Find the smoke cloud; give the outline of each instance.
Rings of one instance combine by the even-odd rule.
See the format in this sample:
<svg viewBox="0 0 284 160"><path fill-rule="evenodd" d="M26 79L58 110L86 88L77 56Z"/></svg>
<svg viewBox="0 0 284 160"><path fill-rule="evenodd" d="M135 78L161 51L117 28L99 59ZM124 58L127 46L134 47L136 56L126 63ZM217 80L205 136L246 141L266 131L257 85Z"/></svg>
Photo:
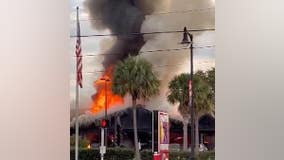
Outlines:
<svg viewBox="0 0 284 160"><path fill-rule="evenodd" d="M215 25L214 10L176 14L169 14L153 15L157 12L179 11L195 9L210 8L215 6L208 0L201 0L195 1L181 0L177 1L171 0L85 0L84 5L89 13L89 19L96 19L96 21L90 21L93 28L99 31L109 30L112 34L119 34L118 36L114 36L112 40L102 40L100 46L104 53L113 53L113 55L104 56L104 60L103 64L105 68L116 63L117 61L125 58L129 55L138 55L138 51L176 48L180 48L181 34L140 35L142 34L128 35L131 33L137 33L155 31L182 30L184 26L186 26L191 29L213 28ZM180 51L170 51L161 53L157 52L150 54L142 54L141 56L145 58L155 66L167 66L165 67L154 67L154 70L158 72L159 77L162 81L160 89L160 95L155 97L145 104L148 108L152 108L164 110L168 110L174 117L178 116L176 108L168 104L166 98L168 81L169 82L174 75L188 71L189 50L182 50ZM203 37L202 33L194 33L195 41L196 45L200 46L205 45L203 40L199 42L198 38ZM196 55L200 54L196 51L195 50ZM145 16L145 15L153 14L150 16Z"/></svg>
<svg viewBox="0 0 284 160"><path fill-rule="evenodd" d="M162 0L154 0L156 1L148 0L86 0L84 4L87 9L88 9L91 19L95 19L98 21L92 21L92 26L98 30L102 30L109 29L113 34L117 34L115 43L107 53L114 53L114 56L105 56L103 64L106 67L111 64L115 64L117 60L121 60L125 58L129 55L137 55L140 50L145 43L143 35L139 34L141 30L141 27L145 19L145 14L151 14ZM131 33L139 33L134 35L128 35Z"/></svg>

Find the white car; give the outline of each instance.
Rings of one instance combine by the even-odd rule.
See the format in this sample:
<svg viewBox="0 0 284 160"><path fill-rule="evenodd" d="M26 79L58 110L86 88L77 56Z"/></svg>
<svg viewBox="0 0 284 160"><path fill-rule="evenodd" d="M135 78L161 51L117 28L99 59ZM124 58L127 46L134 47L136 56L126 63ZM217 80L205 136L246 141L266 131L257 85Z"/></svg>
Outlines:
<svg viewBox="0 0 284 160"><path fill-rule="evenodd" d="M201 143L200 145L199 143L199 152L203 152L208 151L208 149L205 145ZM191 151L191 147L190 146L188 150Z"/></svg>
<svg viewBox="0 0 284 160"><path fill-rule="evenodd" d="M208 149L202 142L199 146L199 151L201 152L208 151Z"/></svg>

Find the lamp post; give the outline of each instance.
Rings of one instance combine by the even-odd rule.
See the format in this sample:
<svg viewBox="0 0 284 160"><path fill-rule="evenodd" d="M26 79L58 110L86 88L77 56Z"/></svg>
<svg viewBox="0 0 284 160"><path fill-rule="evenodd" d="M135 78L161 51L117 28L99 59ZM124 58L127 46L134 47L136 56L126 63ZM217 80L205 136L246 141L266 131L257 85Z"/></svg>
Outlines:
<svg viewBox="0 0 284 160"><path fill-rule="evenodd" d="M193 102L194 97L193 86L194 88L193 81L193 35L188 32L186 27L184 27L183 36L183 38L181 44L186 45L186 46L190 45L190 78L188 83L189 87L189 107L191 111L191 155L192 153L191 157L194 158L195 156L195 151L196 153L195 146L195 128L196 130L194 123L195 118L195 114L194 101Z"/></svg>
<svg viewBox="0 0 284 160"><path fill-rule="evenodd" d="M105 85L105 120L107 120L107 104L108 106L107 101L107 83L111 81L110 80L108 77L102 77L100 80L104 81ZM105 146L107 146L107 127L104 128L105 132L104 138L105 140Z"/></svg>

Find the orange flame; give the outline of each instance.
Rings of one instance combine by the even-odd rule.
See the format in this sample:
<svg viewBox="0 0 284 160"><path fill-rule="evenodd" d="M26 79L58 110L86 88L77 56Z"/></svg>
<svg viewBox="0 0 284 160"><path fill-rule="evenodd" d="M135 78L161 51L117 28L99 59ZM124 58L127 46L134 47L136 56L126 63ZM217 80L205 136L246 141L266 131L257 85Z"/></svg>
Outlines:
<svg viewBox="0 0 284 160"><path fill-rule="evenodd" d="M94 83L94 87L96 88L97 92L92 97L93 100L90 107L90 112L93 114L97 114L97 113L105 110L105 98L107 98L107 109L109 109L113 107L118 106L124 103L124 102L123 98L117 95L114 95L111 90L111 80L112 77L111 77L113 69L113 66L111 66L107 68L105 74L104 72L100 79L96 80ZM104 81L107 79L109 79L110 81ZM103 77L105 80L102 80Z"/></svg>

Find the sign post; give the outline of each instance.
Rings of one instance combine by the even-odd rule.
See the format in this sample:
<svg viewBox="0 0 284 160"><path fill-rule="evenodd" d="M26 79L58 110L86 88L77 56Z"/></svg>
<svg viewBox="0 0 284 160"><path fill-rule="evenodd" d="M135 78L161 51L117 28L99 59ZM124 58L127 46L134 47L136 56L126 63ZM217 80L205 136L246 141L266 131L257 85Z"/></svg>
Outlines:
<svg viewBox="0 0 284 160"><path fill-rule="evenodd" d="M104 158L104 154L106 153L106 147L104 145L104 128L101 128L101 144L100 148L101 160L105 159Z"/></svg>
<svg viewBox="0 0 284 160"><path fill-rule="evenodd" d="M166 160L170 159L169 158L169 117L168 113L160 111L154 111L153 122L153 152L157 154L153 154L153 159Z"/></svg>

